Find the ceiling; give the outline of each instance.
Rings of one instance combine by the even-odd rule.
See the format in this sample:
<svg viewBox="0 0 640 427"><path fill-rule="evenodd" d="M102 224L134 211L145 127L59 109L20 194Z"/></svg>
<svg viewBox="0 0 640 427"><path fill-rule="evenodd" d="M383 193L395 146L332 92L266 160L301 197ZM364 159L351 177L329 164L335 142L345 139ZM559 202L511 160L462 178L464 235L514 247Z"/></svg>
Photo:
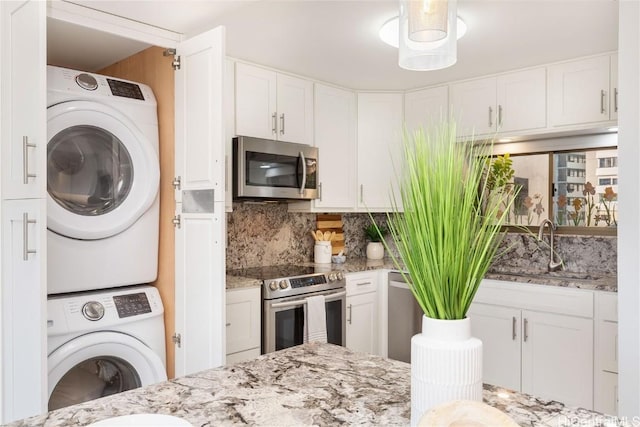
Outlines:
<svg viewBox="0 0 640 427"><path fill-rule="evenodd" d="M593 54L617 50L618 18L618 2L611 0L458 0L458 14L468 25L467 35L458 42L458 61L454 66L440 71L422 72L402 70L397 64L397 50L381 42L377 35L378 28L387 20L397 14L398 1L374 0L323 0L247 1L243 0L121 1L72 0L77 4L146 23L190 36L220 25L227 28L227 55L356 90L404 90ZM94 72L143 49L147 45L79 26L48 19L48 61L52 64Z"/></svg>

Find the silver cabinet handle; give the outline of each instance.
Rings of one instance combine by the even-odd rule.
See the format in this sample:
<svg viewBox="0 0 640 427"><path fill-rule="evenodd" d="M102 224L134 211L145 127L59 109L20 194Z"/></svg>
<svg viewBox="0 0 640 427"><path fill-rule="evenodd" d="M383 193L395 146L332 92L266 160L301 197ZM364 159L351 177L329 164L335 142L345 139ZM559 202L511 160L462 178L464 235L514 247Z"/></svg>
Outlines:
<svg viewBox="0 0 640 427"><path fill-rule="evenodd" d="M501 126L502 124L503 109L501 105L499 105L498 108L498 126Z"/></svg>
<svg viewBox="0 0 640 427"><path fill-rule="evenodd" d="M489 106L488 109L489 114L488 115L489 120L488 123L489 127L492 127L493 125L493 110L491 106Z"/></svg>
<svg viewBox="0 0 640 427"><path fill-rule="evenodd" d="M512 340L516 340L517 334L516 330L517 320L515 316L513 317L512 318Z"/></svg>
<svg viewBox="0 0 640 427"><path fill-rule="evenodd" d="M227 327L231 326L231 323L226 323L225 326Z"/></svg>
<svg viewBox="0 0 640 427"><path fill-rule="evenodd" d="M318 191L319 201L322 201L322 183L318 183Z"/></svg>
<svg viewBox="0 0 640 427"><path fill-rule="evenodd" d="M28 136L23 136L23 183L28 184L30 178L35 178L36 174L29 173L29 148L35 148L37 144L29 143Z"/></svg>
<svg viewBox="0 0 640 427"><path fill-rule="evenodd" d="M307 175L306 160L302 151L300 151L299 154L300 157L302 162L302 181L301 186L299 192L302 196L304 193L305 187L306 185Z"/></svg>
<svg viewBox="0 0 640 427"><path fill-rule="evenodd" d="M617 114L618 110L618 88L615 88L614 91L614 110Z"/></svg>
<svg viewBox="0 0 640 427"><path fill-rule="evenodd" d="M29 249L29 237L28 224L36 224L36 219L28 219L28 213L24 211L23 216L23 260L28 261L29 254L36 254L36 249Z"/></svg>
<svg viewBox="0 0 640 427"><path fill-rule="evenodd" d="M283 112L280 117L281 126L280 130L280 134L283 135L285 134L285 115Z"/></svg>
<svg viewBox="0 0 640 427"><path fill-rule="evenodd" d="M525 317L524 322L524 341L525 343L528 339L528 321Z"/></svg>
<svg viewBox="0 0 640 427"><path fill-rule="evenodd" d="M352 304L349 304L348 308L349 312L348 318L347 320L349 324L352 324Z"/></svg>
<svg viewBox="0 0 640 427"><path fill-rule="evenodd" d="M600 98L601 108L601 114L605 114L606 109L605 108L605 102L606 92L605 90L601 90Z"/></svg>
<svg viewBox="0 0 640 427"><path fill-rule="evenodd" d="M363 192L364 194L363 185L362 183L360 186L360 203L364 203L364 197Z"/></svg>
<svg viewBox="0 0 640 427"><path fill-rule="evenodd" d="M369 285L373 282L369 281L363 281L365 282L360 282L355 285L357 286Z"/></svg>
<svg viewBox="0 0 640 427"><path fill-rule="evenodd" d="M275 111L272 115L272 133L275 134L277 133L277 114Z"/></svg>

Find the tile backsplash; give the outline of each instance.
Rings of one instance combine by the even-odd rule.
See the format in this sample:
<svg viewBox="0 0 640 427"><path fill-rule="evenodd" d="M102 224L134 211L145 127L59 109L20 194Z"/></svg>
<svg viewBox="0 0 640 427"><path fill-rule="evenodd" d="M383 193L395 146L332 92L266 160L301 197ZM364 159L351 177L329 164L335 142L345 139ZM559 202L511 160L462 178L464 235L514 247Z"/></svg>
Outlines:
<svg viewBox="0 0 640 427"><path fill-rule="evenodd" d="M316 229L316 213L289 213L285 203L254 204L250 203L234 203L232 212L227 214L227 243L226 260L228 269L299 263L313 261L313 253L314 241L309 232ZM617 238L605 236L586 236L556 235L556 251L564 262L566 270L574 272L585 272L605 274L615 274L617 263ZM499 271L546 271L549 255L549 247L536 241L535 236L518 233L510 233L504 239L502 255L496 258L492 269ZM366 241L363 229L371 222L367 213L343 213L342 217L345 236L345 251L348 257L365 257ZM373 214L378 224L386 222L386 214Z"/></svg>

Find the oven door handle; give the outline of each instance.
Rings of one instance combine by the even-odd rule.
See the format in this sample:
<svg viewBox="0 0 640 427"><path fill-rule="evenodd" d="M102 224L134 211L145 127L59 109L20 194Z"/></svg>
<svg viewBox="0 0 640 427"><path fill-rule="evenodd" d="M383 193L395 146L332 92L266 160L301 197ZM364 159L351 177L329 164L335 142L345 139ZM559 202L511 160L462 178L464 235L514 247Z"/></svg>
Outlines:
<svg viewBox="0 0 640 427"><path fill-rule="evenodd" d="M271 305L271 308L283 308L297 306L306 304L306 300L302 299L298 300L279 303L275 303ZM344 292L340 292L332 294L326 295L327 300L335 298L339 298L346 295L346 291L342 291Z"/></svg>

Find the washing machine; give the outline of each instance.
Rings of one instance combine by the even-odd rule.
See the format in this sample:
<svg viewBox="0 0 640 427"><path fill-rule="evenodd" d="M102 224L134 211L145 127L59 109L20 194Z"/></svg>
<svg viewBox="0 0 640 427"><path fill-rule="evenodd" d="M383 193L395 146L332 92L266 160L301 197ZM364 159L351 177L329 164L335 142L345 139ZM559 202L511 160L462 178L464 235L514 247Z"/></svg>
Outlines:
<svg viewBox="0 0 640 427"><path fill-rule="evenodd" d="M167 380L165 365L165 338L162 303L157 288L150 286L134 286L108 290L49 296L47 303L48 385L49 411L131 389Z"/></svg>
<svg viewBox="0 0 640 427"><path fill-rule="evenodd" d="M159 175L157 106L152 90L143 84L58 67L48 66L47 115L47 196L48 294L93 290L152 282L157 276L159 222Z"/></svg>

